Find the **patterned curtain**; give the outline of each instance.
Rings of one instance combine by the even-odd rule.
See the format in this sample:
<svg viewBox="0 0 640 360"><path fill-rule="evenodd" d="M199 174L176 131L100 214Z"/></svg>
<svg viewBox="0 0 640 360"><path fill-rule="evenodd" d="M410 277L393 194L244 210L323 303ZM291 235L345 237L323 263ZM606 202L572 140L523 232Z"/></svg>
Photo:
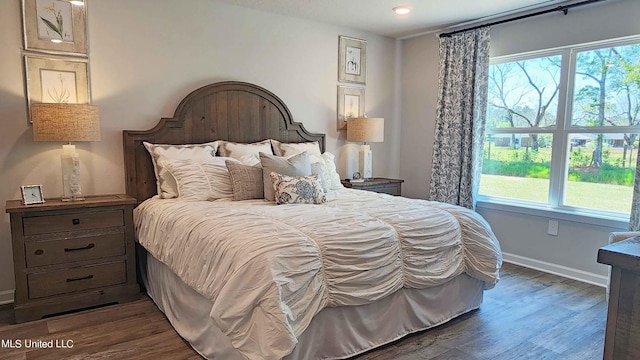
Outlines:
<svg viewBox="0 0 640 360"><path fill-rule="evenodd" d="M631 214L630 218L629 231L640 231L640 157L640 147L636 156L637 160L635 176L634 189L633 193Z"/></svg>
<svg viewBox="0 0 640 360"><path fill-rule="evenodd" d="M444 202L474 209L476 196L478 191L483 153L483 144L487 99L489 55L489 27L480 28L440 38L440 56L439 95L437 109L433 161L430 186L430 200Z"/></svg>

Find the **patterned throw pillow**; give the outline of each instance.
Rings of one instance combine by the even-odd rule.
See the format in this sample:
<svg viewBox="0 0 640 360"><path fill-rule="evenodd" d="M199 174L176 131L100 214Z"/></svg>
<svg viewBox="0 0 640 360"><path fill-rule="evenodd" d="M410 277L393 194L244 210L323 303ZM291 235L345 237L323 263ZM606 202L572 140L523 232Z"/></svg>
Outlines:
<svg viewBox="0 0 640 360"><path fill-rule="evenodd" d="M275 193L275 201L277 205L284 204L321 204L326 202L326 197L317 175L303 176L289 176L271 172L270 176L273 182Z"/></svg>

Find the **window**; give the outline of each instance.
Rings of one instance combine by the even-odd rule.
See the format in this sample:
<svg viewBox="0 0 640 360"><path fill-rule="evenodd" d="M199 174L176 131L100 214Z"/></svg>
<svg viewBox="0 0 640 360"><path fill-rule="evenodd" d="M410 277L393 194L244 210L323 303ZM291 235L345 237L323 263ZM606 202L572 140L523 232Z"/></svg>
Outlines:
<svg viewBox="0 0 640 360"><path fill-rule="evenodd" d="M480 193L482 199L574 211L606 213L613 216L624 216L630 213L640 130L640 38L523 55L493 59L489 69L488 105Z"/></svg>

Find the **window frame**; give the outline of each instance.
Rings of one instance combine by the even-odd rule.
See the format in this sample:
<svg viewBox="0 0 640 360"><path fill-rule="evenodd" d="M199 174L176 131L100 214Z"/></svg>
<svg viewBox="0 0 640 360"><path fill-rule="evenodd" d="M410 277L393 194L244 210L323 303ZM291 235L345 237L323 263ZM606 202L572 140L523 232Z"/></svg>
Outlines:
<svg viewBox="0 0 640 360"><path fill-rule="evenodd" d="M640 126L572 126L573 102L578 53L587 51L629 45L640 44L640 35L631 36L562 47L494 57L490 58L490 65L527 60L544 57L561 55L561 64L555 126L533 128L529 127L507 128L485 128L485 134L549 134L553 135L549 176L549 190L547 203L545 203L479 194L478 199L479 207L506 209L529 209L535 212L542 211L549 211L572 218L571 220L589 223L591 218L610 220L607 224L619 226L621 221L628 222L630 213L594 209L578 207L565 204L565 196L568 179L570 134L640 133ZM588 220L579 220L584 217Z"/></svg>

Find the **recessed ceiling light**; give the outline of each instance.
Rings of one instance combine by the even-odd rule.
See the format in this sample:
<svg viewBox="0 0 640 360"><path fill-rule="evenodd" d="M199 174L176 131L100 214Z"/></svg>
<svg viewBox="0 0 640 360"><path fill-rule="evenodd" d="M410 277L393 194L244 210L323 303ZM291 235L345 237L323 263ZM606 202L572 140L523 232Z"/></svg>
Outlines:
<svg viewBox="0 0 640 360"><path fill-rule="evenodd" d="M84 1L80 0L70 0L69 2L74 5L78 6L82 6L84 5Z"/></svg>
<svg viewBox="0 0 640 360"><path fill-rule="evenodd" d="M394 7L393 10L397 15L405 15L409 13L410 13L411 9L409 7L405 6L396 6L398 7Z"/></svg>

